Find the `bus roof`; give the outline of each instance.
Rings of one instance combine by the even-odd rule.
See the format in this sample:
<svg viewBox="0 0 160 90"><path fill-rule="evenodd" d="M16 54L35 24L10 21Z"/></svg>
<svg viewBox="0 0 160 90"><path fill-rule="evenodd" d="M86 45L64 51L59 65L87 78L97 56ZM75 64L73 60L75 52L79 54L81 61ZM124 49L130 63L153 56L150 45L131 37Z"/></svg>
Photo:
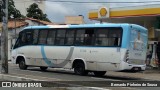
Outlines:
<svg viewBox="0 0 160 90"><path fill-rule="evenodd" d="M147 30L147 29L139 25L134 24L120 23L98 23L94 24L86 24L72 25L53 25L39 26L29 26L23 29L39 29L54 28L87 28L102 27L127 27L132 26L137 28L141 28L142 29Z"/></svg>

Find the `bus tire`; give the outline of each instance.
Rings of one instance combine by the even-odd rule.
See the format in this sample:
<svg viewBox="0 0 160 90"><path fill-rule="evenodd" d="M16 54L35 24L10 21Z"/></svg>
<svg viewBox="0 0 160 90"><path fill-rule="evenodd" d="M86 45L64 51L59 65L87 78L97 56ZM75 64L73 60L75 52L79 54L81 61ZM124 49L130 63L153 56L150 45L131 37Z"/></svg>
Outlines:
<svg viewBox="0 0 160 90"><path fill-rule="evenodd" d="M19 65L19 68L23 70L26 70L27 68L27 66L25 62L24 58L20 58L19 63L18 61Z"/></svg>
<svg viewBox="0 0 160 90"><path fill-rule="evenodd" d="M39 68L43 71L46 71L48 67L41 67Z"/></svg>
<svg viewBox="0 0 160 90"><path fill-rule="evenodd" d="M88 73L85 69L85 66L83 62L77 62L75 65L74 70L75 74L84 76L85 75L89 74Z"/></svg>
<svg viewBox="0 0 160 90"><path fill-rule="evenodd" d="M94 71L94 75L97 76L104 76L106 72L107 71Z"/></svg>

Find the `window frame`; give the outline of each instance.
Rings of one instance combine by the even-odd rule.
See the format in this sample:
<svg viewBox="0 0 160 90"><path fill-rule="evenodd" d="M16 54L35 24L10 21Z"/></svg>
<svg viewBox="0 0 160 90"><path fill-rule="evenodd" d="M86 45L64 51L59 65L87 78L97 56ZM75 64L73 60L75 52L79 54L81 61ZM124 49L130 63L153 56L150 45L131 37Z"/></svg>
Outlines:
<svg viewBox="0 0 160 90"><path fill-rule="evenodd" d="M96 29L95 32L96 32L96 34L95 34L95 40L96 40L96 38L99 38L99 37L97 37L97 31L98 31L98 29L106 29L108 32L107 33L108 33L107 37L105 37L105 38L115 38L115 37L111 37L109 36L111 30L118 30L119 29L121 33L119 38L120 38L120 41L118 46L112 45L110 46L93 45L98 47L121 47L122 44L123 28L122 27L100 27L100 28L95 28ZM102 38L101 36L100 38ZM96 41L94 43L95 44ZM103 37L104 38L104 37ZM108 43L109 43L109 42Z"/></svg>
<svg viewBox="0 0 160 90"><path fill-rule="evenodd" d="M74 46L75 44L75 39L76 31L78 30L70 29L66 29L65 35L65 39L64 44L66 46ZM69 45L66 44L67 38L73 38L73 43ZM69 31L75 31L73 33L73 37L67 37L67 32Z"/></svg>
<svg viewBox="0 0 160 90"><path fill-rule="evenodd" d="M47 45L47 43L48 31L47 29L41 29L39 30L38 31L38 37L37 44L40 45ZM40 33L43 31L47 31L47 33L45 39L45 43L41 44L39 44L40 40L39 42L40 38ZM36 29L35 28L35 30L36 30Z"/></svg>
<svg viewBox="0 0 160 90"><path fill-rule="evenodd" d="M55 41L57 32L55 29L48 29L48 32L46 40L46 44L49 45L55 45ZM54 39L53 43L54 42L53 44L48 44L48 41L47 41L49 37L48 37L50 32L52 31L55 32ZM52 36L52 38L53 38L53 37Z"/></svg>
<svg viewBox="0 0 160 90"><path fill-rule="evenodd" d="M16 41L17 44L18 40L19 38L20 40L20 33L23 33L29 30L33 31L32 32L32 38L34 35L34 31L37 30L38 30L37 43L37 44L34 44L32 39L32 44L30 45L39 45L54 46L83 46L98 47L121 47L122 43L123 29L122 27L83 27L85 28L81 27L83 28L47 28L39 29L41 28L37 29L26 29L20 32L19 35L18 39ZM98 29L105 29L109 31L108 33L110 33L111 28L113 30L117 30L119 29L121 33L120 35L120 39L119 46L107 46L95 45L97 37L97 33ZM85 37L84 35L83 40L83 44L81 45L82 44L78 44L80 45L76 44L76 38L83 38L81 37L77 37L78 31L82 30L86 31L83 33L85 34L87 29L92 29L94 30L93 43L92 45L84 45L85 39L84 41ZM64 42L63 45L60 45L56 43L57 36L58 32L58 30L65 30L65 36L62 38L64 38ZM68 30L73 30L74 32L74 34L72 38L73 38L73 44L71 45L65 45L67 37L67 31L70 31ZM47 30L47 36L45 40L46 40L45 43L46 44L38 44L39 43L40 31L42 30ZM54 44L48 44L47 41L50 30L53 31L51 30L55 31L54 42ZM19 47L21 46L14 46L14 49Z"/></svg>

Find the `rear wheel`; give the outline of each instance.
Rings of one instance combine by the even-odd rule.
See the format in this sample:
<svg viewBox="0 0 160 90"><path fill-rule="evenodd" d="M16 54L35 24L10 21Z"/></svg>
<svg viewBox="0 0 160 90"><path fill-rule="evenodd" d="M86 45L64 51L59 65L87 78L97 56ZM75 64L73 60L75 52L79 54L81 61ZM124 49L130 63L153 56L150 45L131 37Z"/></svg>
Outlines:
<svg viewBox="0 0 160 90"><path fill-rule="evenodd" d="M87 75L89 73L85 70L85 66L84 63L80 62L78 62L75 64L74 71L75 73L79 75Z"/></svg>
<svg viewBox="0 0 160 90"><path fill-rule="evenodd" d="M107 71L94 71L94 75L97 76L104 76L106 72Z"/></svg>
<svg viewBox="0 0 160 90"><path fill-rule="evenodd" d="M43 71L47 71L45 70L49 67L41 67L39 68Z"/></svg>
<svg viewBox="0 0 160 90"><path fill-rule="evenodd" d="M24 58L20 58L19 63L19 68L23 70L26 70L27 68L27 64L26 66Z"/></svg>

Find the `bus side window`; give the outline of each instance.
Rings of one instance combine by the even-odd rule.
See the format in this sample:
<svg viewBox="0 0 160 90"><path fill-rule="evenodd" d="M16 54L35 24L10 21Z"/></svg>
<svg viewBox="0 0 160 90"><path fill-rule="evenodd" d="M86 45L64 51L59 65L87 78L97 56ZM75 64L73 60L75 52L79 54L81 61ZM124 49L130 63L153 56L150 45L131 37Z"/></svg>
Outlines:
<svg viewBox="0 0 160 90"><path fill-rule="evenodd" d="M121 34L121 30L117 29L118 30L114 29L116 30L110 30L109 35L109 40L110 38L109 42L109 46L120 46L120 42Z"/></svg>
<svg viewBox="0 0 160 90"><path fill-rule="evenodd" d="M96 37L95 41L95 45L98 46L108 46L108 30L106 29L97 29L96 34L96 35L95 39Z"/></svg>
<svg viewBox="0 0 160 90"><path fill-rule="evenodd" d="M27 45L31 45L33 41L32 38L32 31L25 31L20 35L22 35L20 41L20 46Z"/></svg>
<svg viewBox="0 0 160 90"><path fill-rule="evenodd" d="M66 32L65 45L73 45L74 43L74 37L75 31L73 30L67 30Z"/></svg>
<svg viewBox="0 0 160 90"><path fill-rule="evenodd" d="M40 29L39 34L38 44L42 44L43 45L47 43L47 39L46 41L47 38L48 30L41 30Z"/></svg>
<svg viewBox="0 0 160 90"><path fill-rule="evenodd" d="M57 35L55 41L56 41L55 44L58 45L64 45L65 37L66 30L64 29L60 29L58 30L57 31Z"/></svg>
<svg viewBox="0 0 160 90"><path fill-rule="evenodd" d="M50 45L54 45L55 43L56 30L50 30L48 31L47 44Z"/></svg>
<svg viewBox="0 0 160 90"><path fill-rule="evenodd" d="M38 37L39 31L38 30L34 30L33 33L33 42L31 42L35 45L38 44Z"/></svg>
<svg viewBox="0 0 160 90"><path fill-rule="evenodd" d="M94 29L86 29L85 32L85 41L84 45L93 45L94 39Z"/></svg>
<svg viewBox="0 0 160 90"><path fill-rule="evenodd" d="M28 31L27 33L26 31L26 39L25 43L28 45L31 45L33 42L33 35L32 31Z"/></svg>
<svg viewBox="0 0 160 90"><path fill-rule="evenodd" d="M76 34L77 32L76 36L75 45L80 46L78 45L83 45L84 43L85 30L83 29L79 30L77 30Z"/></svg>

